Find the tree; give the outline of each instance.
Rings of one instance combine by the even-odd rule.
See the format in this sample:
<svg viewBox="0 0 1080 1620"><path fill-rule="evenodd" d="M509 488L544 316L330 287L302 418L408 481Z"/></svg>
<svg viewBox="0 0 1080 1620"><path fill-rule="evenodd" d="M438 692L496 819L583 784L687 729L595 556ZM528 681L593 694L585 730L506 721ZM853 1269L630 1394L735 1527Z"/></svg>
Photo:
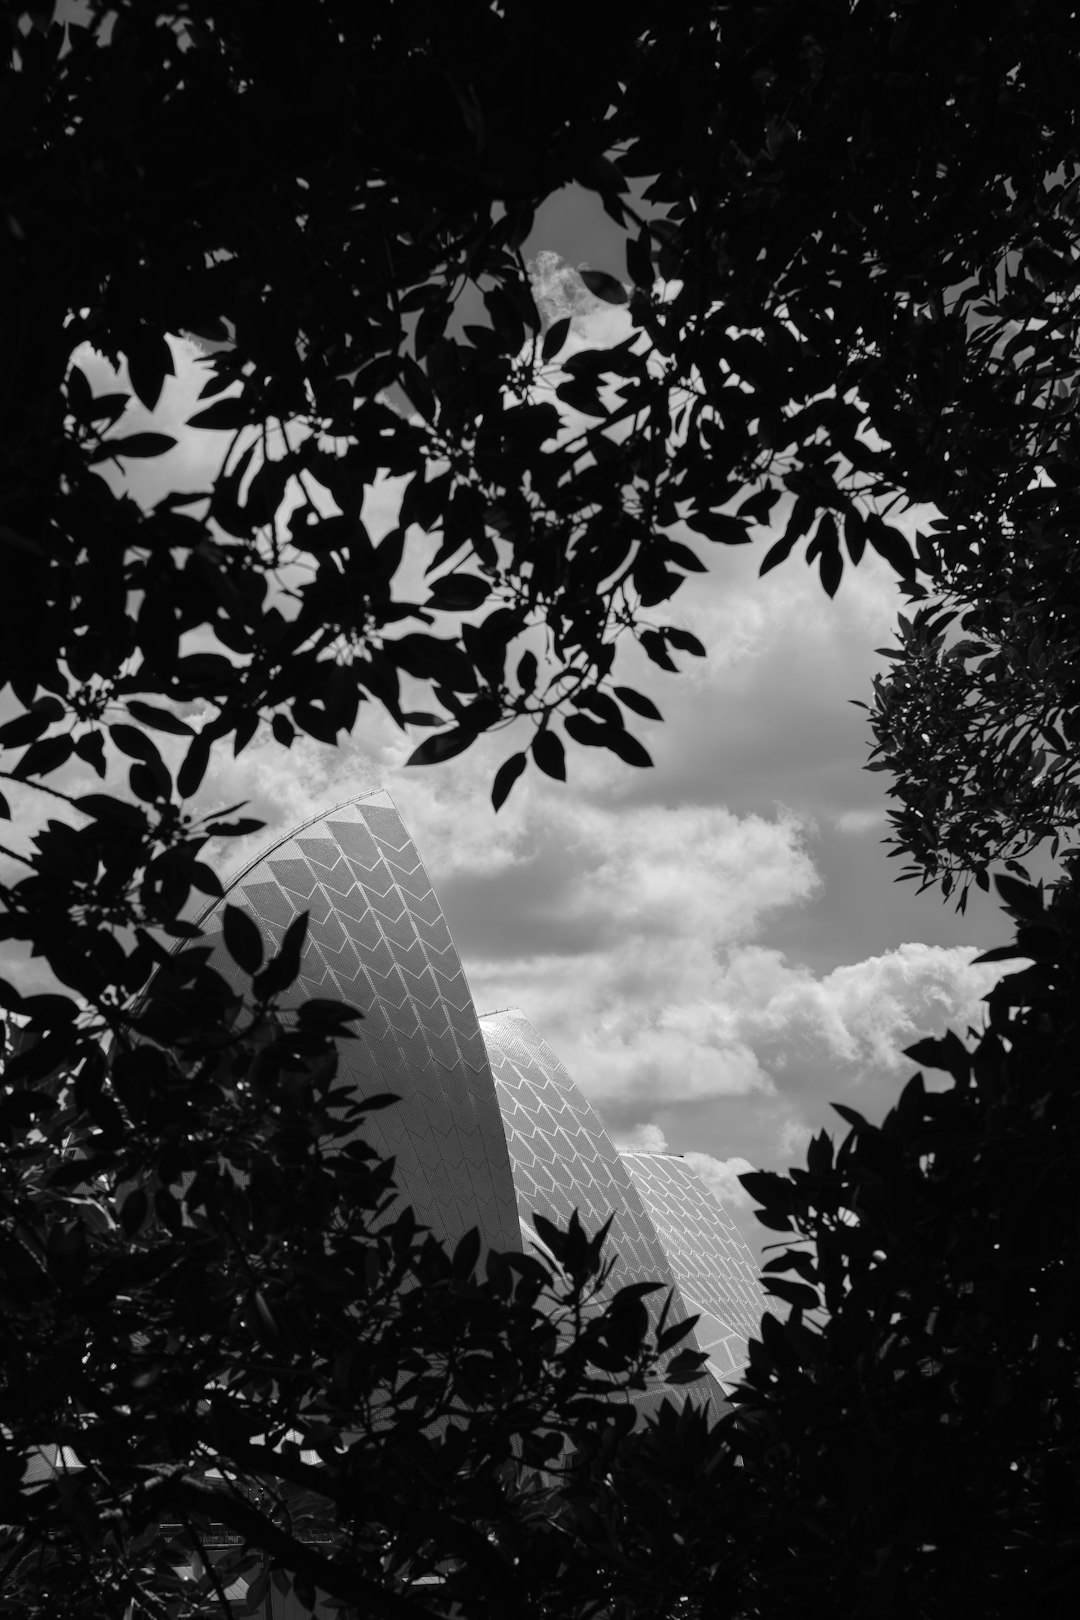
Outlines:
<svg viewBox="0 0 1080 1620"><path fill-rule="evenodd" d="M1048 899L1039 888L1005 875L996 882L1017 929L1014 944L988 953L989 960L1026 956L1031 964L1005 977L990 994L987 1029L966 1044L954 1033L909 1048L915 1062L950 1076L944 1090L915 1074L880 1127L841 1107L851 1131L836 1149L824 1132L811 1143L805 1171L746 1176L768 1226L798 1235L767 1266L794 1310L786 1326L763 1320L763 1343L754 1345L739 1418L745 1464L762 1494L758 1543L748 1560L763 1582L764 1614L805 1614L808 1605L851 1616L949 1616L960 1602L988 1618L1026 1611L1058 1616L1073 1612L1080 1578L1077 1508L1080 1491L1080 1390L1073 1299L1078 1265L1075 1159L1080 1118L1073 1078L1080 1036L1080 917L1074 880L1064 879Z"/></svg>
<svg viewBox="0 0 1080 1620"><path fill-rule="evenodd" d="M832 1491L844 1449L799 1453L776 1368L786 1363L839 1425L861 1345L891 1368L891 1321L916 1286L892 1232L857 1213L863 1237L889 1240L857 1257L880 1301L867 1321L827 1277L823 1372L800 1321L768 1332L755 1375L762 1415L739 1431L743 1469L722 1462L729 1439L680 1430L603 1445L581 1380L544 1406L564 1350L545 1351L532 1273L503 1287L377 1226L379 1171L347 1161L330 1167L296 1115L325 1098L344 1015L317 1008L296 1028L273 1027L274 974L238 1024L184 913L193 891L218 894L205 839L246 825L188 811L214 745L246 746L262 723L287 747L299 729L331 745L371 701L430 733L414 757L432 764L515 719L530 739L498 772L496 804L528 763L561 778L569 741L649 763L625 717L654 709L618 678L618 643L632 637L660 668L704 649L663 615L707 543L740 544L776 517L765 571L805 544L829 595L869 544L892 564L916 603L932 592L981 615L991 650L968 686L994 726L1047 718L994 660L1061 573L1025 564L1032 535L1067 553L1074 471L1078 19L1056 1L757 0L737 7L590 2L575 13L574 47L522 7L317 1L298 10L243 0L91 0L61 23L54 5L6 3L2 131L7 277L0 435L0 672L14 712L0 729L5 775L65 804L3 887L2 936L40 955L67 994L2 997L25 1031L4 1079L5 1260L19 1311L19 1402L8 1398L7 1499L19 1536L54 1530L67 1555L48 1575L76 1614L84 1570L122 1585L159 1556L129 1539L165 1502L197 1517L210 1452L245 1479L278 1481L268 1508L240 1492L266 1536L312 1481L289 1450L308 1395L341 1435L356 1417L326 1358L355 1327L348 1300L322 1299L311 1254L339 1243L381 1339L426 1363L445 1307L456 1344L487 1333L492 1365L535 1373L540 1402L507 1419L483 1404L469 1422L444 1540L350 1545L388 1605L397 1590L381 1554L435 1563L485 1613L515 1556L532 1571L531 1601L569 1614L574 1575L591 1603L641 1610L680 1590L717 1605L721 1568L747 1611L784 1601L778 1570L798 1547L795 1587L813 1563L816 1504L777 1470L793 1454ZM907 1101L888 1130L862 1127L831 1171L821 1144L807 1173L831 1204L790 1206L833 1266L859 1189L898 1132L902 1190L932 1203L938 1188L904 1133L953 1110L970 1147L941 1162L956 1220L997 1086L1039 1054L1040 1018L1056 1001L996 1032L979 1101ZM627 312L624 341L569 353L564 323L542 330L523 252L537 205L570 180L588 186L626 231L626 263L586 271L589 289ZM194 428L229 435L212 488L135 500L118 472L172 448L131 416L158 401L181 332L204 344L207 385ZM214 1427L208 1346L232 1300L170 1295L200 1256L222 1280L256 1259L270 1290L233 1289L255 1313L228 1323L239 1382L257 1374L277 1332L290 1357L275 1441ZM985 1501L1051 1527L1047 1561L1003 1541L1000 1560L965 1520L981 1558L988 1604L1019 1569L1044 1582L1061 1547L1048 1427L1025 1362L1018 1374L1035 1449L1003 1484L1003 1453L988 1454ZM506 1501L468 1495L512 1457L515 1432L570 1423L581 1391L576 1472L555 1505L511 1480ZM822 1578L853 1604L889 1508L904 1530L905 1589L931 1603L896 1490L829 1520L846 1563ZM28 1508L13 1472L36 1411L77 1431L89 1467ZM754 1558L701 1531L687 1548L666 1503L688 1504L707 1477ZM129 760L129 797L66 794L54 774L75 759L104 774L106 739ZM406 481L398 525L376 544L362 522L363 496L382 472ZM1071 629L1063 618L1049 720L1069 743ZM898 1366L899 1396L925 1417L953 1397ZM189 1088L251 1182L219 1170L217 1139L189 1129ZM126 368L127 384L95 396L81 345ZM616 1376L644 1376L640 1337L614 1329ZM1035 1161L1058 1103L1017 1112ZM320 1325L308 1359L287 1340L298 1300ZM421 1380L400 1421L418 1431L442 1398ZM296 1535L284 1555L303 1583L329 1573ZM954 854L977 865L1000 826L979 821ZM659 1586L623 1552L636 1535L675 1584ZM371 1253L412 1291L381 1294L359 1262ZM175 783L153 733L189 739ZM330 1455L320 1460L321 1513L343 1495ZM970 1334L991 1288L971 1272L971 1311L952 1332ZM460 1564L453 1549L476 1521L495 1537ZM886 1398L884 1455L911 1458ZM132 1336L137 1309L154 1322L153 1366ZM282 1193L274 1169L292 1152L305 1174ZM958 1433L971 1435L972 1386L960 1384ZM423 1472L404 1454L384 1499ZM236 1211L252 1222L246 1248L228 1235ZM302 1268L279 1230L288 1208ZM1047 1398L1069 1432L1069 1394ZM426 584L404 585L419 553Z"/></svg>
<svg viewBox="0 0 1080 1620"><path fill-rule="evenodd" d="M29 998L5 1062L0 1151L5 1328L0 1398L0 1554L7 1614L82 1616L229 1614L224 1590L246 1573L253 1608L271 1577L309 1606L318 1590L355 1611L406 1620L464 1609L469 1615L576 1613L575 1577L590 1548L587 1485L567 1448L613 1442L636 1421L630 1394L645 1389L660 1356L671 1382L699 1377L702 1353L675 1349L693 1324L649 1317L643 1299L662 1285L633 1284L599 1300L613 1262L603 1257L606 1228L588 1237L574 1217L564 1233L537 1217L556 1263L517 1253L486 1255L474 1230L449 1254L408 1210L389 1220L393 1167L354 1135L364 1114L397 1101L336 1086L335 1041L346 1037L357 1010L314 1000L279 1014L273 1002L297 974L306 918L297 920L274 958L257 969L245 1009L195 946L165 964L112 1052L86 1048L78 1065L42 1079L56 997ZM244 914L227 910L226 932L250 973L257 934ZM575 1520L559 1504L562 1475L575 1476Z"/></svg>
<svg viewBox="0 0 1080 1620"><path fill-rule="evenodd" d="M6 202L16 273L3 437L11 455L5 541L22 611L4 621L5 652L31 715L13 738L41 744L22 767L28 776L79 749L96 760L100 721L111 705L198 696L215 711L192 743L183 788L196 786L208 744L273 718L285 743L301 728L331 742L369 699L402 711L401 675L428 683L438 730L419 755L433 761L513 716L531 716L540 768L565 769L555 716L567 710L570 738L645 763L610 681L618 637L631 633L662 667L699 644L651 617L702 560L669 532L678 520L707 541L738 544L782 502L788 521L766 567L806 536L828 591L868 543L913 577L917 559L888 508L932 500L945 515L917 549L920 568L967 555L1008 518L1034 452L1054 456L1067 436L1071 309L1075 21L1057 5L915 6L767 3L737 9L587 5L572 58L521 16L475 0L453 27L439 6L353 8L325 1L304 15L241 3L93 4L87 26L49 24L50 7L7 6L12 61L5 133L15 179ZM163 453L162 439L123 432L123 395L95 400L73 355L82 341L127 364L134 397L152 406L172 364L166 332L200 332L217 344L197 425L234 435L207 502L167 495L146 513L101 480L100 467ZM556 364L565 329L543 338L521 251L536 204L576 177L626 226L630 293L611 272L591 272L594 290L629 309L629 341ZM399 526L375 547L358 517L364 491L379 469L408 477ZM414 602L390 594L411 524L434 535L431 589ZM538 379L588 422L567 436ZM180 655L180 638L205 626L222 650ZM290 612L264 583L294 560ZM460 324L455 311L466 287L489 324ZM644 176L649 219L627 200L629 183ZM549 658L536 662L527 629L543 626ZM384 394L394 386L412 403L407 417ZM93 569L81 549L86 533L98 535Z"/></svg>
<svg viewBox="0 0 1080 1620"><path fill-rule="evenodd" d="M899 648L883 650L892 661L887 674L875 678L870 715L875 744L871 768L892 773L890 792L901 804L890 816L895 853L915 858L901 875L920 878L923 889L938 880L946 898L958 884L961 911L971 882L988 889L990 863L997 861L1024 877L1021 861L1048 842L1052 858L1075 840L1080 807L1075 744L1080 740L1080 694L1076 572L1071 533L1060 528L1047 537L1040 520L1030 527L1025 546L997 547L997 553L955 587L900 621ZM1032 504L1046 505L1046 488L1035 486Z"/></svg>

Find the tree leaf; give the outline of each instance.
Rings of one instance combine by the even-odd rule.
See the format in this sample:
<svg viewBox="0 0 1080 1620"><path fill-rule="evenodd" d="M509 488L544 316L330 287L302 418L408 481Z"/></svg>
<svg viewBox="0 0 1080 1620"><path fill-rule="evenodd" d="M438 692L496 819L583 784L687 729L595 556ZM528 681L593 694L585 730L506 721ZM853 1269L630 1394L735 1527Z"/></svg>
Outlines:
<svg viewBox="0 0 1080 1620"><path fill-rule="evenodd" d="M222 909L222 931L226 947L233 959L249 975L255 975L262 966L264 954L263 943L259 927L247 911L227 902Z"/></svg>
<svg viewBox="0 0 1080 1620"><path fill-rule="evenodd" d="M894 569L903 578L913 577L915 573L915 560L909 541L901 532L874 515L866 520L866 533L870 544Z"/></svg>
<svg viewBox="0 0 1080 1620"><path fill-rule="evenodd" d="M819 560L819 571L822 587L830 598L834 597L841 581L843 572L843 563L838 544L822 549Z"/></svg>
<svg viewBox="0 0 1080 1620"><path fill-rule="evenodd" d="M130 382L134 393L147 410L152 411L156 408L166 377L176 374L170 346L162 332L143 326L138 328L128 337L125 352Z"/></svg>
<svg viewBox="0 0 1080 1620"><path fill-rule="evenodd" d="M523 752L518 752L508 758L497 770L493 783L491 793L493 808L497 812L509 796L514 784L527 767L527 755Z"/></svg>
<svg viewBox="0 0 1080 1620"><path fill-rule="evenodd" d="M424 606L443 610L470 611L480 606L489 595L492 588L488 581L468 573L457 572L445 575L431 583L431 594Z"/></svg>
<svg viewBox="0 0 1080 1620"><path fill-rule="evenodd" d="M63 717L63 706L55 699L51 698L35 705L32 709L0 726L0 747L10 749L36 740L58 719Z"/></svg>
<svg viewBox="0 0 1080 1620"><path fill-rule="evenodd" d="M575 741L585 746L612 747L613 743L612 739L618 734L616 729L610 725L579 713L565 716L564 727L568 735Z"/></svg>
<svg viewBox="0 0 1080 1620"><path fill-rule="evenodd" d="M74 749L74 739L69 733L43 739L30 744L17 763L13 775L22 780L32 777L43 777L60 768L69 760Z"/></svg>
<svg viewBox="0 0 1080 1620"><path fill-rule="evenodd" d="M690 572L701 573L708 571L705 563L688 547L676 541L668 540L664 546L663 551L664 560Z"/></svg>
<svg viewBox="0 0 1080 1620"><path fill-rule="evenodd" d="M606 744L626 764L640 768L652 767L653 762L651 756L638 739L628 732L608 728L611 734ZM569 729L569 716L565 723Z"/></svg>
<svg viewBox="0 0 1080 1620"><path fill-rule="evenodd" d="M954 1031L950 1030L941 1038L925 1037L904 1049L904 1054L922 1067L948 1071L957 1079L966 1078L971 1069L971 1056Z"/></svg>
<svg viewBox="0 0 1080 1620"><path fill-rule="evenodd" d="M737 545L749 543L751 539L748 524L744 518L729 514L707 511L698 511L689 513L685 520L688 527L713 542ZM705 565L698 562L699 571L704 571Z"/></svg>
<svg viewBox="0 0 1080 1620"><path fill-rule="evenodd" d="M120 437L105 438L90 452L87 458L90 464L120 456L131 458L148 458L163 455L173 448L177 441L170 436L154 432L141 432Z"/></svg>
<svg viewBox="0 0 1080 1620"><path fill-rule="evenodd" d="M119 750L130 757L150 763L162 764L160 753L150 738L137 728L122 722L117 722L109 726L109 736Z"/></svg>
<svg viewBox="0 0 1080 1620"><path fill-rule="evenodd" d="M541 361L547 364L560 352L564 345L571 328L572 321L570 316L565 316L554 321L544 336L541 346Z"/></svg>
<svg viewBox="0 0 1080 1620"><path fill-rule="evenodd" d="M583 267L578 273L586 288L595 296L610 304L627 304L630 296L622 283L609 273Z"/></svg>
<svg viewBox="0 0 1080 1620"><path fill-rule="evenodd" d="M279 950L263 970L254 976L253 987L256 996L261 1000L270 1000L291 986L299 975L302 955L308 928L308 912L303 912L296 916L288 925Z"/></svg>
<svg viewBox="0 0 1080 1620"><path fill-rule="evenodd" d="M662 720L662 714L651 699L630 688L623 686L617 686L613 688L614 694L624 705L642 717L654 720Z"/></svg>
<svg viewBox="0 0 1080 1620"><path fill-rule="evenodd" d="M208 430L235 431L245 426L251 419L250 409L242 397L230 397L217 400L188 419L187 426Z"/></svg>
<svg viewBox="0 0 1080 1620"><path fill-rule="evenodd" d="M463 727L455 727L448 731L437 733L423 740L405 762L407 766L431 765L452 758L468 749L476 741L476 733Z"/></svg>
<svg viewBox="0 0 1080 1620"><path fill-rule="evenodd" d="M176 778L177 790L181 798L189 798L199 789L209 762L210 752L210 742L200 735L195 735L192 740Z"/></svg>
<svg viewBox="0 0 1080 1620"><path fill-rule="evenodd" d="M566 781L565 751L562 742L550 729L546 728L537 732L532 741L531 750L536 765L545 774L559 781Z"/></svg>
<svg viewBox="0 0 1080 1620"><path fill-rule="evenodd" d="M821 1302L817 1290L803 1283L770 1275L764 1282L765 1293L779 1298L801 1310L820 1310Z"/></svg>
<svg viewBox="0 0 1080 1620"><path fill-rule="evenodd" d="M687 652L695 656L702 657L706 656L706 650L703 644L695 635L688 631L677 627L667 627L663 633L667 642L676 649Z"/></svg>
<svg viewBox="0 0 1080 1620"><path fill-rule="evenodd" d="M176 735L191 736L195 734L193 728L185 721L171 712L136 699L128 699L126 706L129 714L136 720L155 729Z"/></svg>

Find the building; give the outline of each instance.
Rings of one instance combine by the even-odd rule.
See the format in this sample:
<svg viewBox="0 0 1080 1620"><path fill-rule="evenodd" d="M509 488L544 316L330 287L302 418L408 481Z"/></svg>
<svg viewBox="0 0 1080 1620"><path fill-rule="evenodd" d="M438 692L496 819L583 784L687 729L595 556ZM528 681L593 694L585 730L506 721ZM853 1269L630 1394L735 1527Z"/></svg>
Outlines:
<svg viewBox="0 0 1080 1620"><path fill-rule="evenodd" d="M476 1226L488 1248L544 1249L535 1214L564 1225L575 1208L590 1233L612 1218L607 1248L617 1256L608 1287L655 1280L672 1293L672 1320L698 1317L690 1338L708 1357L704 1374L690 1386L669 1386L661 1377L635 1401L642 1412L687 1395L724 1411L726 1387L737 1379L766 1303L751 1254L719 1202L678 1155L617 1151L597 1114L560 1061L522 1012L512 1009L478 1016L442 911L419 856L388 795L376 793L336 806L278 840L230 881L224 899L248 912L274 948L299 912L310 916L299 978L282 1001L324 997L360 1005L365 1015L355 1038L341 1045L338 1077L363 1094L398 1092L401 1103L366 1116L361 1130L372 1146L395 1159L400 1200L449 1245ZM219 900L201 918L214 966L240 990L247 981L223 946ZM26 1484L80 1469L76 1456L49 1447L30 1463ZM304 1611L291 1595L271 1589L257 1604L261 1620L297 1620ZM217 1524L201 1537L215 1563L239 1538ZM238 1577L225 1595L246 1602L248 1581ZM316 1614L333 1612L320 1598Z"/></svg>
<svg viewBox="0 0 1080 1620"><path fill-rule="evenodd" d="M442 911L417 851L386 792L376 792L335 807L286 834L229 882L226 899L249 913L275 946L296 914L308 912L309 925L299 978L289 994L298 1002L311 996L341 999L364 1009L358 1037L341 1049L339 1076L363 1094L393 1091L403 1100L367 1118L362 1131L374 1147L395 1158L399 1196L449 1245L474 1226L489 1247L527 1249L540 1243L532 1223L535 1211L564 1224L575 1207L590 1232L613 1216L608 1248L618 1256L608 1287L656 1279L674 1290L674 1318L696 1315L695 1341L708 1357L707 1376L690 1391L723 1410L723 1387L737 1379L766 1302L750 1251L719 1202L679 1155L618 1152L577 1084L521 1011L509 1010L478 1016ZM217 945L214 966L240 988L242 976L220 942L217 901L202 918L209 943ZM662 1383L642 1404L656 1404L668 1392Z"/></svg>

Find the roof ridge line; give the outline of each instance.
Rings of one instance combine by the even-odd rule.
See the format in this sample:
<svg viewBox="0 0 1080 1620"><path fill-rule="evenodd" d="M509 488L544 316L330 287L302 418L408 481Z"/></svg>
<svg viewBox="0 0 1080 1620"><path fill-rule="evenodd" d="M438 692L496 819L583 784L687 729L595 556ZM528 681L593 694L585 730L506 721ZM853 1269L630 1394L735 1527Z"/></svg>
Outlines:
<svg viewBox="0 0 1080 1620"><path fill-rule="evenodd" d="M387 789L381 786L362 794L353 796L316 812L305 821L292 827L264 847L234 875L225 884L222 895L211 899L194 920L200 927L210 914L253 869L273 854L275 850L303 833L317 822L321 821L348 807L383 794L390 800L391 807L396 811L396 807Z"/></svg>

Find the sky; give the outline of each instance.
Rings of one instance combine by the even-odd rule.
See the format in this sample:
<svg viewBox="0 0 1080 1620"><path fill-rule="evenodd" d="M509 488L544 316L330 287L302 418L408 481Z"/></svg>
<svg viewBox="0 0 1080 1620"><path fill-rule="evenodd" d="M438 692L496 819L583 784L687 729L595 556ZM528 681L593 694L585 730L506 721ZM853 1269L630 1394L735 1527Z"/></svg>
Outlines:
<svg viewBox="0 0 1080 1620"><path fill-rule="evenodd" d="M352 736L335 750L301 738L288 753L261 732L237 760L227 748L215 754L195 807L208 809L246 799L267 829L212 852L228 874L292 824L344 798L383 786L389 790L427 865L481 1012L519 1006L561 1057L620 1145L684 1153L723 1200L754 1249L769 1241L736 1177L750 1167L785 1169L800 1161L811 1132L843 1130L829 1104L839 1101L879 1120L915 1067L901 1051L918 1037L981 1022L981 999L998 975L971 959L1009 934L996 905L975 893L965 918L910 884L897 885L883 844L886 776L862 770L869 745L864 715L848 700L866 697L901 603L891 571L873 555L847 573L833 602L797 555L762 580L756 576L769 540L727 549L693 538L710 571L690 579L670 606L672 620L696 632L710 653L672 676L629 650L619 678L654 697L665 721L633 723L656 765L639 771L595 750L571 749L565 786L529 770L497 816L490 805L490 781L501 759L527 743L528 732L505 731L440 767L406 768L415 741L368 704ZM617 340L624 315L591 299L566 267L583 264L622 273L620 234L588 194L571 187L540 210L527 253L545 253L547 313L576 312L574 344ZM198 350L181 339L172 342L177 369L153 417L133 403L121 429L152 427L178 435L178 447L159 463L131 463L128 488L147 502L169 488L205 488L221 454L221 435L184 428L202 380ZM375 535L393 525L400 485L388 479L369 494L363 518ZM15 790L13 842L28 839L41 810L30 790ZM80 357L98 393L111 386L106 363L88 353ZM67 768L61 785L88 792L99 784ZM40 981L34 965L10 962L27 989ZM125 782L125 761L113 760L110 786Z"/></svg>

